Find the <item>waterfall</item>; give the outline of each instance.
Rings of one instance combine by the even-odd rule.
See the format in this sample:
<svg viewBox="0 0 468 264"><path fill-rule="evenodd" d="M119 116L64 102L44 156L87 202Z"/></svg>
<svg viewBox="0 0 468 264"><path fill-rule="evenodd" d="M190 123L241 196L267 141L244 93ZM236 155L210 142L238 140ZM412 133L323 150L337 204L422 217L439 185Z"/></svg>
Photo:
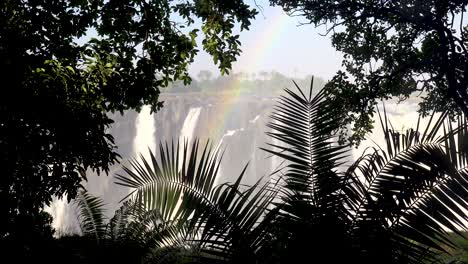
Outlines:
<svg viewBox="0 0 468 264"><path fill-rule="evenodd" d="M133 143L133 152L136 157L142 154L147 160L149 157L148 148L154 152L156 145L154 136L155 132L155 123L154 116L151 112L150 106L146 105L141 109L136 120L136 134Z"/></svg>
<svg viewBox="0 0 468 264"><path fill-rule="evenodd" d="M183 146L185 141L187 141L189 148L191 143L198 119L200 115L201 109L201 107L197 107L195 108L190 108L190 109L184 121L182 128L180 132L179 143L182 147ZM181 148L178 153L179 159L180 161L182 158L182 148ZM180 162L178 166L178 170L180 171L182 167L182 162Z"/></svg>
<svg viewBox="0 0 468 264"><path fill-rule="evenodd" d="M270 154L271 162L271 172L277 171L278 170L283 167L284 167L284 159L276 155L274 155ZM272 144L276 146L285 146L277 138L271 137L270 136L271 144ZM276 125L280 125L279 121L275 120L272 120L272 122ZM277 151L279 151L278 147L274 149ZM269 147L272 148L274 147Z"/></svg>
<svg viewBox="0 0 468 264"><path fill-rule="evenodd" d="M249 119L249 123L253 124L257 122L256 121L260 118L260 115L257 115L254 119L250 120Z"/></svg>
<svg viewBox="0 0 468 264"><path fill-rule="evenodd" d="M227 130L225 134L221 137L215 149L214 150L216 151L220 151L220 147L221 147L226 136L227 137L231 137L238 132L245 131L245 128L241 128L239 129L231 130ZM223 164L222 164L219 166L218 175L215 181L215 186L219 184L222 184L226 182L226 180L227 179L223 178Z"/></svg>
<svg viewBox="0 0 468 264"><path fill-rule="evenodd" d="M198 118L199 118L201 111L201 107L196 107L198 108L191 108L184 121L180 134L180 139L181 143L183 143L185 139L190 145L194 133Z"/></svg>
<svg viewBox="0 0 468 264"><path fill-rule="evenodd" d="M218 112L225 114L226 122L217 125L222 125L218 139L213 137L214 149L228 147L219 170L215 184L231 181L237 176L246 161L250 161L247 173L242 182L251 184L257 180L256 176L262 176L287 165L282 158L260 151L258 147L266 147L265 142L277 145L284 146L279 140L267 137L262 130L271 131L264 127L264 122L269 121L277 124L279 122L267 118L265 113L270 113L275 101L269 98L262 98L253 100L246 97L239 99L235 108L226 112L226 106L222 98L216 96L185 94L160 97L166 102L164 107L156 114L152 116L149 106L144 106L139 114L129 113L122 117L118 116L113 116L116 122L110 132L114 135L116 144L121 152L124 165L128 166L128 159L137 157L141 154L148 158L148 147L154 151L158 140L179 140L182 149L184 140L190 142L197 136L208 136L213 129L213 122L210 118L218 116ZM121 173L121 164L116 164L111 170L109 177L97 177L89 171L88 183L84 186L93 194L103 197L106 204L107 212L112 213L121 205L117 203L128 193L126 189L113 184L115 172ZM66 232L72 230L78 230L76 221L75 208L67 203L66 198L62 200L54 197L53 201L46 209L53 217L53 227L59 232ZM417 116L417 103L398 104L390 101L385 107L394 128L400 130L416 124ZM378 119L374 133L370 134L370 138L380 144L384 143ZM358 149L353 148L353 156L357 157L363 149L369 146L374 146L373 141L363 142ZM279 174L269 180L273 182L278 178ZM421 120L420 128L427 124Z"/></svg>
<svg viewBox="0 0 468 264"><path fill-rule="evenodd" d="M64 229L66 229L64 225L66 201L66 198L59 199L55 197L54 196L52 203L51 202L50 206L47 206L43 209L51 215L53 219L52 226L56 231L55 236L59 236L60 235L67 230Z"/></svg>

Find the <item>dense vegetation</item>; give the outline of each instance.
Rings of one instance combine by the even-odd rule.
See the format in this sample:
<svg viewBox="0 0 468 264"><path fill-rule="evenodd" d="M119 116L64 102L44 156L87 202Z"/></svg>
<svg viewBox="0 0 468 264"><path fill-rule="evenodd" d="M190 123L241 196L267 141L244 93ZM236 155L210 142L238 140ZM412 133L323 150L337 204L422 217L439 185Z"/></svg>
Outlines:
<svg viewBox="0 0 468 264"><path fill-rule="evenodd" d="M468 0L393 1L361 0L323 1L269 0L291 14L299 14L312 24L327 24L334 48L344 53L343 69L319 93L285 90L268 125L272 130L268 135L281 143L268 145L264 150L285 161L281 168L251 187L242 184L245 168L235 182L215 185L222 153L198 141L161 144L151 155L151 160L135 160L118 179L118 184L131 188L132 192L111 219L104 218L102 201L81 189L87 171L106 172L119 158L112 136L106 131L112 121L107 114L150 105L155 112L163 105L158 99L161 92L181 93L192 80L187 70L198 51L196 36L203 37L201 47L210 54L222 73L227 73L241 50L237 28L247 30L258 12L242 0L137 1L63 0L5 0L0 2L0 75L4 90L0 99L0 166L4 169L0 181L0 245L5 259L17 262L124 263L282 263L300 262L355 263L422 263L467 261L460 248L466 242L468 199L468 90L467 28L463 20ZM251 95L275 96L290 83L282 74L261 72L258 76L235 74L212 79L209 72L201 71L190 91L205 93L242 91ZM434 111L427 127L417 126L404 132L394 131L385 113L377 113L375 107L379 100L393 98L406 100L417 92L422 94L421 113L427 115ZM41 210L54 196L74 199L78 209L82 234L56 239L52 237L51 217ZM367 149L357 160L349 161L350 146L359 143L373 127L373 118L377 114L387 145ZM297 82L305 87L304 79Z"/></svg>
<svg viewBox="0 0 468 264"><path fill-rule="evenodd" d="M325 33L331 37L333 47L344 54L343 67L327 85L337 110L347 114L343 116L341 128L346 132L349 124L353 125L351 136L345 134L346 139L356 143L363 139L366 133L372 129L376 105L380 100L395 97L404 100L423 93L420 109L422 113L428 114L434 110L441 111L449 111L454 114L461 111L468 116L468 30L465 17L468 1L464 0L394 0L390 1L372 0L325 0L321 1L309 0L302 1L294 0L270 0L271 4L281 6L287 12L296 16L300 16L305 24L326 25Z"/></svg>
<svg viewBox="0 0 468 264"><path fill-rule="evenodd" d="M457 246L457 248L448 250L448 253L439 255L439 259L444 263L468 263L468 233L464 232L463 237L456 235L458 234L453 234L452 233L451 238Z"/></svg>
<svg viewBox="0 0 468 264"><path fill-rule="evenodd" d="M444 257L444 252L455 252L459 246L452 239L464 240L463 233L468 230L466 213L468 192L466 144L468 129L465 119L460 117L455 127L445 113L432 119L426 127L417 127L402 133L392 130L385 114L380 118L387 144L369 149L354 161L349 162L349 147L337 144L336 129L341 118L329 110L330 105L323 90L313 97L311 92L285 90L288 95L281 97L269 125L273 130L268 134L281 142L264 149L285 161L281 169L252 186L244 186L241 179L246 176L244 168L236 182L215 186L222 154L209 144L202 146L199 141L181 144L176 143L160 144L157 155L151 154L151 159L132 160L132 168L125 168L125 174L118 176L118 184L129 187L133 190L124 204L107 223L103 220L102 201L84 192L77 201L84 235L98 244L111 245L127 245L141 254L135 259L148 263L287 263L307 260L324 263L424 263L442 260L456 260L457 256Z"/></svg>
<svg viewBox="0 0 468 264"><path fill-rule="evenodd" d="M176 80L190 81L187 68L199 50L196 41L197 35L202 35L202 48L210 54L222 72L228 72L232 63L240 52L240 42L233 28L247 29L256 14L255 10L241 1L201 0L175 2L166 0L152 1L50 0L1 0L0 5L0 77L2 81L2 95L0 99L0 165L3 171L0 183L0 239L7 238L25 240L31 239L38 230L38 236L46 235L41 231L48 226L48 220L40 212L45 204L49 204L53 196L74 198L86 175L86 169L108 172L109 166L115 163L119 157L112 137L106 130L113 121L108 116L108 112L122 112L128 109L139 109L144 105L150 105L154 112L163 105L158 99L161 88Z"/></svg>

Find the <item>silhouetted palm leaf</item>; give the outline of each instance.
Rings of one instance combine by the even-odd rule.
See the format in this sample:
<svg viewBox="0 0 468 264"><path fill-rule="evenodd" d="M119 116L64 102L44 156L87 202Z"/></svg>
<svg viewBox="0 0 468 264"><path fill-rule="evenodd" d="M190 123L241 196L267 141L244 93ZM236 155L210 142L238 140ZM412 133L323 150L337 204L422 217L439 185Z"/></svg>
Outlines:
<svg viewBox="0 0 468 264"><path fill-rule="evenodd" d="M271 116L272 121L266 125L273 130L266 134L282 143L280 144L269 144L272 149L263 149L286 160L288 164L284 177L286 184L286 189L292 193L297 199L306 200L317 206L330 202L328 198L333 195L339 186L340 179L335 172L336 168L342 164L346 151L346 147L335 144L335 137L333 133L338 127L339 118L324 100L326 96L324 89L320 91L312 98L312 83L308 97L297 86L298 92L296 93L288 89L284 89L288 96L281 96L274 112Z"/></svg>
<svg viewBox="0 0 468 264"><path fill-rule="evenodd" d="M177 221L164 221L161 216L158 210L146 210L141 203L133 200L129 200L124 203L119 210L116 211L113 218L109 221L107 234L112 241L127 241L133 243L139 244L141 248L149 250L150 248L172 246L179 245L184 243L184 227L180 225Z"/></svg>
<svg viewBox="0 0 468 264"><path fill-rule="evenodd" d="M98 197L92 195L85 191L81 191L77 196L75 200L75 204L77 207L78 211L77 213L80 226L83 235L88 236L94 237L98 241L103 238L106 232L106 228L104 212L104 204L102 200Z"/></svg>
<svg viewBox="0 0 468 264"><path fill-rule="evenodd" d="M361 263L421 263L427 260L435 260L435 253L452 245L446 234L467 229L468 128L465 118L458 119L457 127L452 127L445 114L434 116L425 128L416 127L401 133L392 129L385 112L381 119L387 146L370 148L345 170L348 147L338 145L334 132L339 128L340 116L327 104L325 91L320 91L313 97L311 88L307 96L297 86L297 92L286 89L287 96L281 97L268 125L273 130L267 134L279 142L270 144L266 151L285 160L285 166L277 184L259 182L250 187L241 184L245 168L235 182L214 186L219 170L221 155L217 150L213 151L208 143L200 149L198 139L189 147L186 142L181 148L178 144L160 144L157 155L150 152L151 162L141 157L141 162L132 160L132 168L125 168L126 175L118 175L118 183L131 188L130 201L111 221L112 234L125 234L154 247L152 251L158 258L173 249L182 254L198 254L194 260L206 263L232 262L267 263L289 263L311 258L332 263L354 262Z"/></svg>
<svg viewBox="0 0 468 264"><path fill-rule="evenodd" d="M183 145L181 159L179 161L179 144L166 145L160 144L157 158L150 150L151 164L141 155L141 163L136 160L131 161L131 168L124 167L126 175L117 175L117 184L131 188L132 190L128 197L133 196L132 199L139 202L148 210L158 209L164 222L174 219L188 219L195 209L202 204L209 206L214 206L209 198L212 194L213 190L213 186L219 167L219 151L213 151L207 142L200 155L199 142L198 140L192 144L190 151L186 143Z"/></svg>
<svg viewBox="0 0 468 264"><path fill-rule="evenodd" d="M318 92L314 98L310 90L308 98L299 88L297 94L286 88L288 97L281 97L269 124L273 131L268 134L282 144L269 144L274 148L265 150L286 160L288 164L284 173L285 182L280 189L282 200L278 205L280 209L275 222L279 231L275 233L278 248L290 259L299 256L303 257L308 248L315 248L320 256L332 255L331 262L344 261L331 253L336 250L343 252L348 260L355 259L366 262L417 263L428 259L433 260L436 251L452 244L446 237L448 233L467 229L467 179L466 174L467 154L466 121L462 118L458 120L459 128L453 129L445 114L438 116L433 115L427 127L419 132L419 120L416 130L411 129L403 133L393 130L385 112L381 121L387 143L385 148L370 148L344 174L337 169L343 165L346 151L345 146L337 146L334 132L339 124L335 111L327 106L325 91ZM313 236L318 242L308 241Z"/></svg>
<svg viewBox="0 0 468 264"><path fill-rule="evenodd" d="M198 139L188 148L187 142L181 150L178 144L169 146L160 144L158 156L150 152L151 160L150 165L142 155L141 162L132 161L132 168L124 168L127 174L117 176L118 184L128 187L132 189L129 197L135 202L141 204L146 211L160 212L161 224L169 227L164 233L159 230L150 234L158 238L153 241L155 246L163 246L158 241L167 241L166 246L175 244L182 237L203 251L202 257L209 259L226 260L239 256L252 255L262 242L262 237L265 233L259 224L260 218L264 216L268 204L274 196L268 186L258 183L251 187L244 187L241 183L246 167L241 173L236 182L231 184L226 183L215 187L214 183L218 175L220 156L218 150L213 151L208 142L201 152Z"/></svg>
<svg viewBox="0 0 468 264"><path fill-rule="evenodd" d="M273 213L267 211L268 206L277 193L271 190L270 184L261 184L260 180L254 185L243 190L240 184L245 171L245 169L235 183L218 186L213 197L216 207L211 210L197 211L196 217L198 226L195 230L200 231L199 243L206 257L217 257L221 261L228 261L236 263L242 261L244 262L255 263L259 261L259 257L256 253L261 249L267 238L268 233L267 229L271 223Z"/></svg>
<svg viewBox="0 0 468 264"><path fill-rule="evenodd" d="M310 250L313 250L315 259L327 259L331 262L340 262L350 249L347 212L344 201L346 198L342 190L345 179L339 169L345 162L348 148L337 144L334 132L339 126L339 118L326 102L326 92L322 90L312 97L313 81L307 97L296 84L297 93L285 88L287 95L281 97L271 117L272 121L266 125L273 130L267 134L281 143L268 145L272 148L264 150L286 160L282 178L285 184L279 184L279 190L281 202L277 203L277 213L275 221L276 229L273 233L273 243L282 256L277 261L298 261L309 257ZM332 253L340 250L340 255Z"/></svg>
<svg viewBox="0 0 468 264"><path fill-rule="evenodd" d="M434 116L423 131L419 131L419 121L416 130L410 129L403 133L391 129L386 114L381 122L386 140L386 150L374 148L366 153L358 160L349 172L354 180L352 198L349 208L353 212L359 246L367 251L368 258L383 258L393 262L419 263L426 259L434 259L434 250L443 250L443 246L453 246L447 238L448 232L456 232L467 228L466 224L468 220L466 212L468 205L465 201L468 197L466 177L457 165L461 160L453 153L457 151L455 137L461 130L453 130L444 113L432 123ZM458 141L461 145L467 139L458 137ZM442 129L444 122L448 125L448 129ZM385 250L386 247L393 250Z"/></svg>

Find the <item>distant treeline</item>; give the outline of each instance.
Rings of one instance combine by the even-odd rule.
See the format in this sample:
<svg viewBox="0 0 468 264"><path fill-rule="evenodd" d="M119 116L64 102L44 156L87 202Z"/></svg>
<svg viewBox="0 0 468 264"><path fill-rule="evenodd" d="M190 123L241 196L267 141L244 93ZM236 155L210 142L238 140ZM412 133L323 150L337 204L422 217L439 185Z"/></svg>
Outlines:
<svg viewBox="0 0 468 264"><path fill-rule="evenodd" d="M210 71L200 71L194 79L192 76L192 83L186 86L182 81L175 82L168 87L161 90L164 93L206 92L207 93L212 93L241 90L243 94L252 94L264 96L273 96L279 94L285 87L292 87L293 81L296 82L299 87L306 87L310 86L312 75L310 75L300 78L290 77L274 71L273 72L247 73L234 73L224 76L214 77ZM321 78L314 76L314 87L317 89L321 88L326 82Z"/></svg>

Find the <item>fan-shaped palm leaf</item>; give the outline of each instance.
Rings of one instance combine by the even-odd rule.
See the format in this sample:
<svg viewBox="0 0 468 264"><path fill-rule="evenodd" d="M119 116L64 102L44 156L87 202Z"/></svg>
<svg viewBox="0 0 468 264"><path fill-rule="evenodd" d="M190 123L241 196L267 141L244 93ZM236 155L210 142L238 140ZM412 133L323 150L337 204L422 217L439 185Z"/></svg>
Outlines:
<svg viewBox="0 0 468 264"><path fill-rule="evenodd" d="M254 185L243 190L240 184L242 177L245 172L245 168L241 175L235 183L218 186L213 197L216 207L209 211L199 211L196 216L199 224L197 230L201 231L199 241L204 253L208 254L208 256L217 256L219 260L237 263L241 261L252 263L258 263L259 259L258 253L261 249L267 238L269 226L275 214L271 211L267 211L268 206L276 195L276 190L269 184L261 184L260 180Z"/></svg>
<svg viewBox="0 0 468 264"><path fill-rule="evenodd" d="M210 199L217 173L219 169L219 162L220 154L218 150L214 151L207 142L200 155L199 141L196 140L189 150L187 142L183 145L181 160L179 160L179 144L172 143L170 147L161 143L159 146L159 155L156 157L150 150L151 164L141 155L141 163L136 160L131 161L131 168L124 167L126 175L117 175L117 184L131 188L131 192L128 197L133 196L133 199L143 204L147 210L158 209L164 221L169 221L176 218L185 220L189 218L197 207L203 204L207 206L212 206Z"/></svg>
<svg viewBox="0 0 468 264"><path fill-rule="evenodd" d="M118 184L132 188L130 195L133 201L142 205L145 210L159 212L161 217L161 224L168 226L166 236L162 235L161 231L152 234L160 236L155 241L159 241L163 238L171 244L181 237L181 229L186 242L194 243L204 251L203 256L221 261L232 259L236 256L252 255L261 243L264 232L259 224L261 218L265 215L265 211L273 196L273 192L265 185L258 183L251 187L245 187L241 183L246 167L235 182L231 184L224 184L215 187L214 183L218 174L221 156L217 150L213 151L208 142L200 152L199 141L195 140L189 149L186 142L181 150L178 144L169 146L160 144L158 156L150 152L151 164L142 156L141 163L134 160L131 168L124 168L127 174L117 176ZM161 246L155 242L154 246Z"/></svg>
<svg viewBox="0 0 468 264"><path fill-rule="evenodd" d="M301 255L301 251L307 251L307 243L322 252L318 254L331 254L327 247L339 248L349 260L354 257L362 261L381 261L391 263L419 263L425 259L432 259L436 250L452 244L446 238L447 232L466 229L467 217L467 178L465 174L467 159L466 119L459 119L458 128L453 129L445 114L438 117L433 115L427 127L419 132L419 121L416 129L401 133L392 129L385 112L381 121L387 145L384 149L373 148L366 152L343 175L337 168L343 164L346 148L335 144L334 131L338 126L336 113L327 106L325 91L320 91L314 98L310 90L308 98L299 88L297 93L285 89L289 97L281 97L269 124L273 131L268 134L282 144L269 144L274 148L267 151L285 159L288 164L284 174L285 184L280 188L283 202L278 205L279 211L276 223L280 230L276 235L287 256ZM337 241L345 241L349 246L329 241L327 235ZM308 238L315 236L320 244L309 242Z"/></svg>

